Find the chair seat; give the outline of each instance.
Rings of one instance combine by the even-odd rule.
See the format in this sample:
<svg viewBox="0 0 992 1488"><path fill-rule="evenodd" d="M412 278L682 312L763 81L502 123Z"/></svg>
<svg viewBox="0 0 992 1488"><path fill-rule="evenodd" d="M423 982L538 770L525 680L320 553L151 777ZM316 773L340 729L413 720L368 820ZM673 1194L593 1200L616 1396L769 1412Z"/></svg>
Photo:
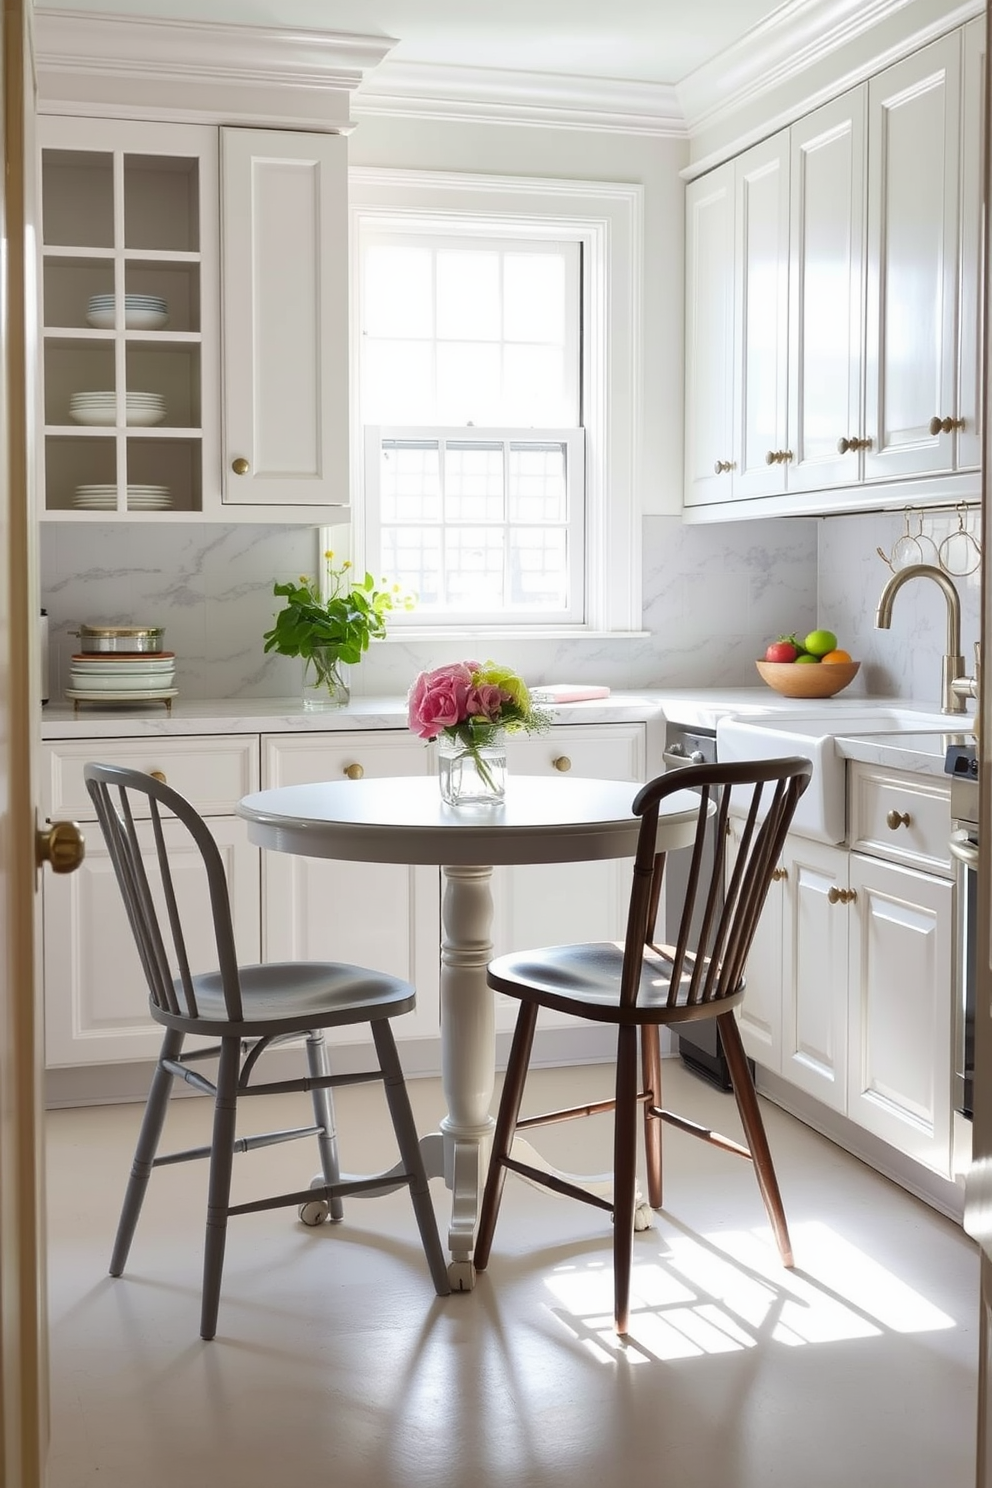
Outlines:
<svg viewBox="0 0 992 1488"><path fill-rule="evenodd" d="M668 1005L673 967L671 947L644 946L637 1006L621 1008L619 1004L623 943L601 942L554 946L505 955L489 963L488 982L493 989L521 1000L598 1022L618 1024L675 1023L714 1017L735 1006L743 998L743 980L733 993L703 1004L685 1002L693 961L687 956L676 997Z"/></svg>
<svg viewBox="0 0 992 1488"><path fill-rule="evenodd" d="M216 1036L244 1033L252 1038L325 1026L367 1022L399 1015L415 1007L415 990L407 981L347 963L318 962L283 962L238 967L244 1016L243 1023L232 1023L227 1016L220 972L193 975L192 980L200 1016L195 1018L170 1013L151 1004L150 1013L159 1023L189 1033L205 1033ZM185 1002L180 981L173 983L180 1006Z"/></svg>

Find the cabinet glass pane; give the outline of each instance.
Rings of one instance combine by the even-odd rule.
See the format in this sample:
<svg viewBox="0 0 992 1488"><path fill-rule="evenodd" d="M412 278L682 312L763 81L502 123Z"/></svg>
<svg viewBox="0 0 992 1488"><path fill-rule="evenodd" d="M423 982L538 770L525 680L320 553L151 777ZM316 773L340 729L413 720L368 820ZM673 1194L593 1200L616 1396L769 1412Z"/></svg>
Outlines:
<svg viewBox="0 0 992 1488"><path fill-rule="evenodd" d="M73 437L49 436L45 442L45 497L47 510L80 510L78 491L80 487L97 485L116 488L116 440L108 437Z"/></svg>
<svg viewBox="0 0 992 1488"><path fill-rule="evenodd" d="M172 252L198 252L200 237L198 197L198 163L195 158L124 155L124 186L125 250L160 250Z"/></svg>
<svg viewBox="0 0 992 1488"><path fill-rule="evenodd" d="M78 151L44 150L42 158L42 240L46 246L72 246L112 249L114 244L113 157L111 153Z"/></svg>

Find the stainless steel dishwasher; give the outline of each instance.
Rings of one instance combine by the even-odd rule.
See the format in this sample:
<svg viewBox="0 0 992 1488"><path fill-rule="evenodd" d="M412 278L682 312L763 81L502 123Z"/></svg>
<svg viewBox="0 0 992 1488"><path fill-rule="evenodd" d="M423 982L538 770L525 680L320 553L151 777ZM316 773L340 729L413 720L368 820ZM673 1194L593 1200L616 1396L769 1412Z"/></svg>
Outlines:
<svg viewBox="0 0 992 1488"><path fill-rule="evenodd" d="M731 1090L732 1086L715 1019L704 1019L693 1025L684 1033L673 1034L682 1061L688 1069L723 1090ZM697 763L713 763L717 759L715 730L682 728L669 722L667 726L664 762L666 771ZM669 855L665 870L666 883L664 939L670 943L677 937L679 916L689 870L691 851L686 849ZM707 840L703 874L708 875L716 848L715 821ZM702 913L704 906L698 905L697 915Z"/></svg>

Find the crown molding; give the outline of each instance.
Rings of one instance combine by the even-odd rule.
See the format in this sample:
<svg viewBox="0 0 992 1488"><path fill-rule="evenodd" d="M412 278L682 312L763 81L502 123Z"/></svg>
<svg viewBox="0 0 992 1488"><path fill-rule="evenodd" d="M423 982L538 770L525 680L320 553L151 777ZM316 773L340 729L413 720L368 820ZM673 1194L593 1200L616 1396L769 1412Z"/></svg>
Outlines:
<svg viewBox="0 0 992 1488"><path fill-rule="evenodd" d="M675 90L690 136L732 118L735 113L788 82L801 76L806 70L890 20L913 8L914 0L789 0L735 43L679 82ZM935 13L925 20L910 23L899 45L882 52L866 47L863 64L845 74L843 87L851 85L984 11L983 0L960 0L950 4L929 7ZM825 100L819 96L806 100L804 110ZM834 85L831 96L842 90Z"/></svg>
<svg viewBox="0 0 992 1488"><path fill-rule="evenodd" d="M367 71L377 66L396 43L393 38L304 30L168 20L40 8L35 11L35 45L40 113L99 113L104 116L181 118L206 122L277 122L335 129L348 124L348 101Z"/></svg>
<svg viewBox="0 0 992 1488"><path fill-rule="evenodd" d="M656 136L686 137L685 121L674 88L667 85L449 65L387 62L362 82L351 103L354 118L381 116L463 123L469 121L521 126L536 125L545 128L582 129Z"/></svg>

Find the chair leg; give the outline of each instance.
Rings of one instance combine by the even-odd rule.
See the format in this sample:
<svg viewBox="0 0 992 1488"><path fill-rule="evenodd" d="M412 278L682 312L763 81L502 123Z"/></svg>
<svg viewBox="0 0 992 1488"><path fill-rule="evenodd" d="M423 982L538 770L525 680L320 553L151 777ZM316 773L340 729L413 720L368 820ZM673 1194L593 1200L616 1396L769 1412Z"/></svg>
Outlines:
<svg viewBox="0 0 992 1488"><path fill-rule="evenodd" d="M329 1185L339 1182L341 1175L332 1092L329 1087L312 1088L311 1093L315 1122L322 1129L317 1138L324 1182ZM315 1079L326 1077L331 1073L324 1035L321 1030L312 1030L307 1036L306 1051L309 1074ZM329 1211L331 1222L340 1222L344 1215L343 1202L339 1195L329 1201Z"/></svg>
<svg viewBox="0 0 992 1488"><path fill-rule="evenodd" d="M203 1339L210 1340L215 1336L225 1249L237 1114L237 1087L240 1068L240 1041L236 1036L222 1039L217 1079L209 1172L200 1334Z"/></svg>
<svg viewBox="0 0 992 1488"><path fill-rule="evenodd" d="M731 1011L718 1016L717 1021L740 1115L760 1191L784 1266L790 1269L793 1265L793 1255L786 1218L756 1093L735 1016Z"/></svg>
<svg viewBox="0 0 992 1488"><path fill-rule="evenodd" d="M144 1199L165 1120L174 1077L162 1065L166 1059L175 1060L180 1056L184 1040L183 1033L168 1028L164 1036L158 1063L151 1083L123 1203L109 1269L111 1275L117 1277L123 1272Z"/></svg>
<svg viewBox="0 0 992 1488"><path fill-rule="evenodd" d="M662 1066L660 1054L660 1034L658 1024L644 1024L641 1030L642 1052L642 1075L644 1089L652 1094L644 1109L644 1140L649 1206L658 1210L663 1204L663 1162L662 1139L663 1123L660 1117L651 1116L649 1106L662 1106Z"/></svg>
<svg viewBox="0 0 992 1488"><path fill-rule="evenodd" d="M376 1020L370 1025L383 1077L385 1094L400 1154L406 1169L411 1175L410 1190L416 1220L436 1293L442 1296L450 1294L450 1286L445 1258L441 1245L426 1172L404 1077L397 1053L392 1029L386 1020Z"/></svg>
<svg viewBox="0 0 992 1488"><path fill-rule="evenodd" d="M515 1027L496 1124L473 1256L476 1271L483 1271L488 1263L506 1175L503 1159L508 1156L512 1145L524 1090L536 1025L538 1009L536 1004L521 1002Z"/></svg>
<svg viewBox="0 0 992 1488"><path fill-rule="evenodd" d="M614 1138L614 1191L613 1195L615 1318L616 1332L622 1336L629 1332L629 1298L632 1266L636 1181L637 1102L637 1027L630 1025L618 1029Z"/></svg>

